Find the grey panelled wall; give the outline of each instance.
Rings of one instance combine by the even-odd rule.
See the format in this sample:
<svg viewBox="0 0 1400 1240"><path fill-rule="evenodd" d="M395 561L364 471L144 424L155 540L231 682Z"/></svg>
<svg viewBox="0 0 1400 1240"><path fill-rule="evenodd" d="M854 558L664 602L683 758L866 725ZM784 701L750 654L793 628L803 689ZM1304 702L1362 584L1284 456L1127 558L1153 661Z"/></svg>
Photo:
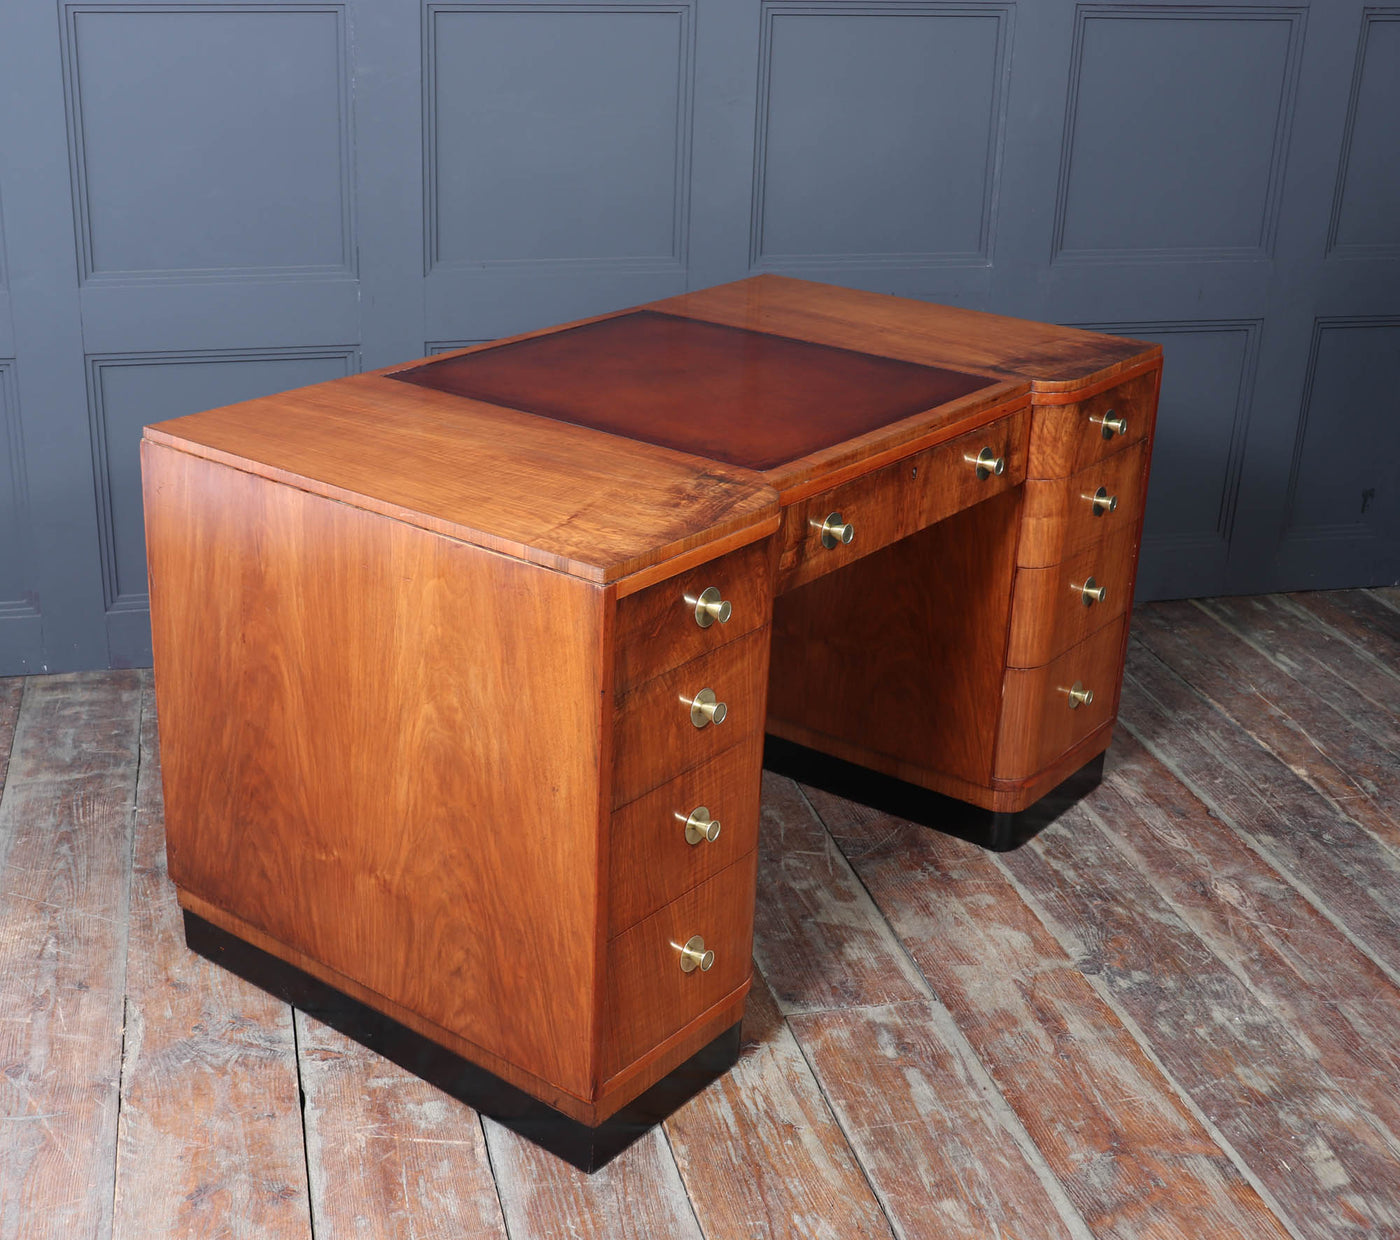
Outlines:
<svg viewBox="0 0 1400 1240"><path fill-rule="evenodd" d="M0 673L138 663L150 657L136 447L142 423L766 270L1161 340L1167 360L1141 586L1151 596L1395 582L1400 564L1400 7L1342 0L1289 4L709 0L574 2L5 0L0 18Z"/></svg>

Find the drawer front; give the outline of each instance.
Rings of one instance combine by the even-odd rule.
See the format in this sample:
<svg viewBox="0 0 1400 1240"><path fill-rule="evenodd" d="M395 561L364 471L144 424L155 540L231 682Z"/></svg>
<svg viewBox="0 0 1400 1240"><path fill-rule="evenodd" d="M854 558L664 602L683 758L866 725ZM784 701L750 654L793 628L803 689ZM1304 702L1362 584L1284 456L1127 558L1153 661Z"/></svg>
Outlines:
<svg viewBox="0 0 1400 1240"><path fill-rule="evenodd" d="M1096 542L1063 562L1046 568L1019 568L1014 579L1008 662L1011 667L1035 667L1048 662L1123 614L1132 591L1137 545L1135 524L1122 527L1108 539Z"/></svg>
<svg viewBox="0 0 1400 1240"><path fill-rule="evenodd" d="M777 585L778 592L799 586L1019 484L1024 478L1029 411L1022 410L950 441L912 455L869 474L793 504L784 511ZM853 531L849 543L831 537L832 546L823 544L823 521L836 512ZM980 476L975 460L985 447L1004 461L1004 473Z"/></svg>
<svg viewBox="0 0 1400 1240"><path fill-rule="evenodd" d="M752 933L757 852L751 852L694 890L677 899L610 942L607 950L606 1013L602 1074L604 1081L654 1048L744 984L751 975ZM683 970L682 949L695 937L703 939L704 949L714 953L710 969Z"/></svg>
<svg viewBox="0 0 1400 1240"><path fill-rule="evenodd" d="M768 623L771 613L773 539L764 539L622 599L618 604L615 646L615 692L619 694L668 667L695 659ZM713 591L719 596L713 607L698 605L707 591ZM721 621L714 613L716 608L728 618Z"/></svg>
<svg viewBox="0 0 1400 1240"><path fill-rule="evenodd" d="M1072 558L1120 532L1125 527L1136 530L1141 511L1145 440L1063 480L1027 479L1022 532L1016 562L1023 567L1047 567ZM1102 492L1102 503L1094 502Z"/></svg>
<svg viewBox="0 0 1400 1240"><path fill-rule="evenodd" d="M716 757L615 811L611 819L609 863L609 936L614 937L743 857L757 847L763 743L762 732L754 732ZM713 840L708 838L718 823L718 833ZM706 814L712 824L703 830Z"/></svg>
<svg viewBox="0 0 1400 1240"><path fill-rule="evenodd" d="M633 688L616 701L613 735L613 808L619 807L715 756L764 728L770 631L767 626L700 658L671 669ZM696 704L704 701L704 689L713 693L715 703L724 705L723 720L697 726L692 716Z"/></svg>
<svg viewBox="0 0 1400 1240"><path fill-rule="evenodd" d="M1064 478L1118 453L1124 448L1149 436L1155 422L1159 368L1075 404L1035 406L1031 430L1027 478ZM1127 424L1120 430L1113 425L1118 420Z"/></svg>
<svg viewBox="0 0 1400 1240"><path fill-rule="evenodd" d="M1007 669L994 769L995 778L1010 780L1027 779L1046 767L1115 714L1122 669L1122 648L1125 619L1121 618L1047 665L1030 669ZM1076 685L1093 692L1093 701L1075 706L1071 694Z"/></svg>

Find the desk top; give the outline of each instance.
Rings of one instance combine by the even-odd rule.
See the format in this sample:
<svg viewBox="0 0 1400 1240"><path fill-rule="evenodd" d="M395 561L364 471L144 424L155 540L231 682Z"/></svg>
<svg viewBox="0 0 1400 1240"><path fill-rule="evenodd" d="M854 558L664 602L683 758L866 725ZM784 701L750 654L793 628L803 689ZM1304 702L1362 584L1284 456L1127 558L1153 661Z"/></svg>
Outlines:
<svg viewBox="0 0 1400 1240"><path fill-rule="evenodd" d="M395 379L600 430L754 470L769 470L994 385L992 378L681 316L639 310L548 334L422 363L388 375Z"/></svg>
<svg viewBox="0 0 1400 1240"><path fill-rule="evenodd" d="M956 436L1037 399L1075 399L1151 363L1161 348L1134 341L773 276L763 276L468 350L412 368L389 368L148 426L144 438L603 585L648 574L652 579L772 532L786 503L882 462ZM424 384L423 376L470 375L460 394ZM509 364L532 356L553 358L553 367ZM635 350L597 347L632 336Z"/></svg>

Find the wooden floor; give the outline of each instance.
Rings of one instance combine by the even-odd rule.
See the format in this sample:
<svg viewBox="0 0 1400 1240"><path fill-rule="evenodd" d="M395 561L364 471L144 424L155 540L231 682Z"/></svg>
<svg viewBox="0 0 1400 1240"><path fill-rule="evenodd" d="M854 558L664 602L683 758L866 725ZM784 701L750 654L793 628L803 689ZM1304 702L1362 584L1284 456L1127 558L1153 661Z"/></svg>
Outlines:
<svg viewBox="0 0 1400 1240"><path fill-rule="evenodd" d="M1101 789L1024 849L1000 856L770 776L765 791L754 985L739 1066L597 1176L587 1178L312 1020L188 953L164 866L156 736L149 672L121 672L0 682L0 755L9 754L0 833L0 1237L96 1237L647 1237L1317 1237L1400 1237L1400 589L1152 605L1137 615L1119 731Z"/></svg>

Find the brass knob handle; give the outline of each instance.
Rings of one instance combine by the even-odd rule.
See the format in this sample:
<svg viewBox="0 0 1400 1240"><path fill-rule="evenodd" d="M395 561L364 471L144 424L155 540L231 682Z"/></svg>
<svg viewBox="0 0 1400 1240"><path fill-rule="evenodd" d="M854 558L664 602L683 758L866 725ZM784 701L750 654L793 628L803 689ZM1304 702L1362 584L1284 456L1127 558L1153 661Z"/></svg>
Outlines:
<svg viewBox="0 0 1400 1240"><path fill-rule="evenodd" d="M841 512L832 512L822 522L811 518L808 523L819 531L822 545L827 549L835 549L838 545L850 544L854 535L853 525L845 522Z"/></svg>
<svg viewBox="0 0 1400 1240"><path fill-rule="evenodd" d="M715 587L707 587L696 597L689 595L684 596L686 603L694 606L694 614L697 625L702 628L709 628L716 620L722 624L729 622L732 612L732 604L722 598L720 590Z"/></svg>
<svg viewBox="0 0 1400 1240"><path fill-rule="evenodd" d="M1093 415L1089 417L1089 422L1100 426L1103 439L1110 440L1116 435L1125 435L1128 427L1126 418L1115 415L1114 410L1108 409L1103 416Z"/></svg>
<svg viewBox="0 0 1400 1240"><path fill-rule="evenodd" d="M1093 690L1085 688L1080 681L1076 681L1069 689L1062 689L1068 696L1070 709L1077 709L1081 706L1092 704L1094 697Z"/></svg>
<svg viewBox="0 0 1400 1240"><path fill-rule="evenodd" d="M1104 602L1106 598L1106 588L1098 585L1094 577L1090 576L1082 583L1071 582L1071 589L1079 594L1085 607L1089 607L1098 602Z"/></svg>
<svg viewBox="0 0 1400 1240"><path fill-rule="evenodd" d="M714 690L705 687L692 698L681 697L681 702L689 707L691 721L696 728L703 728L712 722L717 725L723 722L727 715L727 706L724 702L718 701Z"/></svg>
<svg viewBox="0 0 1400 1240"><path fill-rule="evenodd" d="M680 950L680 966L683 972L690 973L696 970L707 971L712 967L714 960L714 952L705 948L703 937L697 935L690 938Z"/></svg>
<svg viewBox="0 0 1400 1240"><path fill-rule="evenodd" d="M998 456L990 447L983 447L976 457L965 454L964 459L976 467L976 476L980 479L985 479L993 475L1000 476L1005 472L1005 457Z"/></svg>
<svg viewBox="0 0 1400 1240"><path fill-rule="evenodd" d="M712 818L706 806L700 806L693 810L684 820L686 842L691 845L698 845L703 842L713 842L719 837L721 829L720 821Z"/></svg>
<svg viewBox="0 0 1400 1240"><path fill-rule="evenodd" d="M1082 494L1082 498L1091 503L1094 515L1099 516L1114 512L1118 505L1117 495L1110 495L1102 485L1093 495Z"/></svg>

